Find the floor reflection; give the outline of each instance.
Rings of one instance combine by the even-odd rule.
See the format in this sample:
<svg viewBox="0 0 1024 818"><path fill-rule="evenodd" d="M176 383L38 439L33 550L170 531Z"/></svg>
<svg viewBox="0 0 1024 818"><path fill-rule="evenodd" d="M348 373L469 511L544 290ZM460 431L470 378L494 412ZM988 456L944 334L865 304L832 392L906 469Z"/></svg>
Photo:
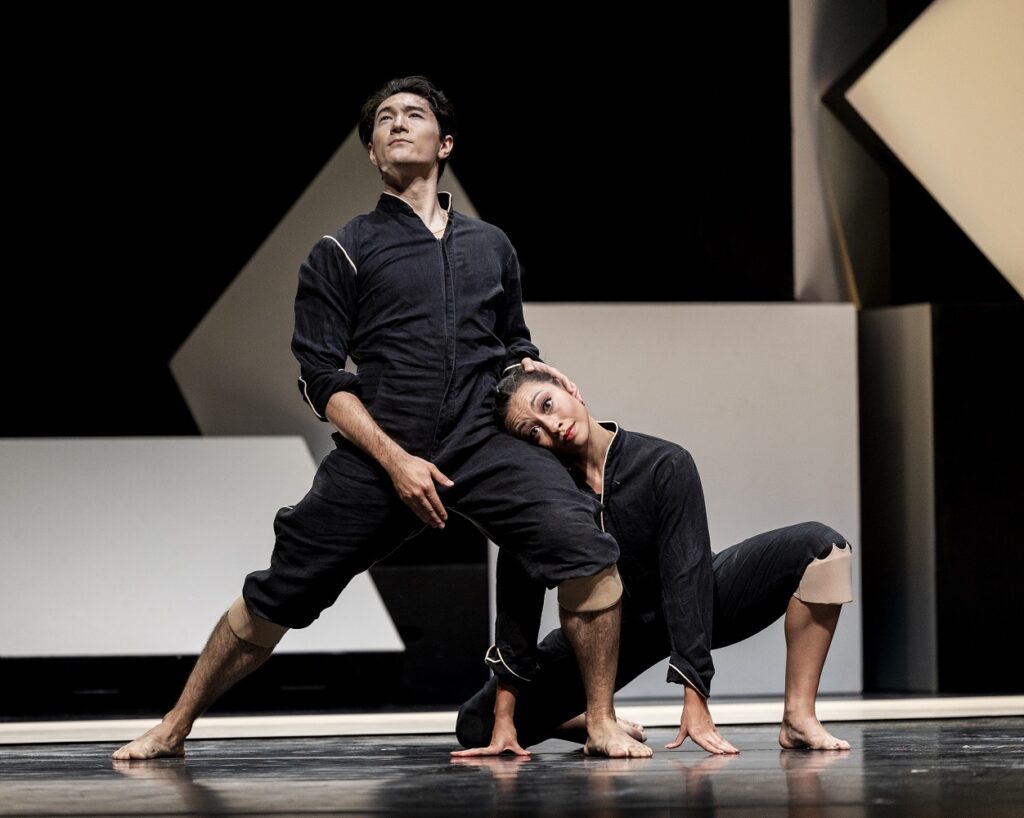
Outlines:
<svg viewBox="0 0 1024 818"><path fill-rule="evenodd" d="M663 751L651 759L605 759L586 757L576 751L554 752L559 743L550 742L536 749L531 759L513 756L450 759L450 767L471 774L487 774L490 786L488 802L541 807L541 802L534 804L534 794L543 790L548 808L583 809L599 815L625 815L640 808L706 808L749 800L752 796L779 806L789 806L791 815L810 816L817 813L807 808L828 801L821 774L834 765L848 765L842 774L847 781L862 779L856 773L856 755L853 750L820 752L756 748L736 756L706 755L693 748L681 752ZM483 790L478 781L467 786Z"/></svg>
<svg viewBox="0 0 1024 818"><path fill-rule="evenodd" d="M728 727L727 737L743 751L738 756L710 756L689 743L675 752L658 749L652 759L605 759L585 757L574 745L553 741L536 746L530 758L513 757L452 759L447 754L455 746L451 736L340 737L193 742L187 758L146 762L110 760L113 745L44 745L3 748L0 752L0 815L48 814L181 815L352 813L428 813L449 815L510 812L523 815L572 813L611 816L718 809L787 816L856 815L893 807L897 814L923 811L1024 814L1024 718L921 722L846 724L836 731L853 744L851 751L783 751L776 744L777 727ZM675 730L651 730L650 743L657 748L672 738Z"/></svg>
<svg viewBox="0 0 1024 818"><path fill-rule="evenodd" d="M224 814L230 811L227 805L212 787L196 782L193 777L186 758L172 758L151 761L139 760L123 760L111 759L111 766L114 771L125 778L144 781L168 788L177 796L185 813L199 816Z"/></svg>

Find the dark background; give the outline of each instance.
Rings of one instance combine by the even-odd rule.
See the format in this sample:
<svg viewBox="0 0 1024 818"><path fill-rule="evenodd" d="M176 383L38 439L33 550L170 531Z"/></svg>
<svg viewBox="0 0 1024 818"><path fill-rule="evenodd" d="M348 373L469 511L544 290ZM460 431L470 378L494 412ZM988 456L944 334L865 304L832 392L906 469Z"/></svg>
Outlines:
<svg viewBox="0 0 1024 818"><path fill-rule="evenodd" d="M354 39L351 25L326 19L317 28L339 26L337 38L251 42L234 34L224 43L189 31L181 42L71 43L51 81L19 87L18 222L13 238L21 256L5 287L4 370L27 391L5 408L0 435L169 435L198 433L166 367L168 359L355 125L361 101L391 76L425 72L453 98L461 129L450 164L483 218L504 228L520 251L527 300L786 300L792 298L788 44L788 14L781 10L750 10L739 24L724 12L698 12L686 54L667 34L661 43L651 37L644 62L622 60L609 41L568 39L572 29L531 29L529 39L517 40L515 20L492 50L482 41L451 53L423 39L380 34L379 20Z"/></svg>

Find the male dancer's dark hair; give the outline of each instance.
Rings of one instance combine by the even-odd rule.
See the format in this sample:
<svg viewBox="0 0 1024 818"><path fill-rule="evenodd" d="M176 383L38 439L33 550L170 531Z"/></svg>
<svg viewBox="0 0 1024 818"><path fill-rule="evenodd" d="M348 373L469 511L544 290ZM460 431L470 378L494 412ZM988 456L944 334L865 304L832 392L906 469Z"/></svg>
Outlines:
<svg viewBox="0 0 1024 818"><path fill-rule="evenodd" d="M369 145L372 141L376 111L382 102L389 97L401 93L409 93L417 95L427 100L433 113L439 124L440 135L442 139L447 135L456 136L456 119L454 107L443 91L435 87L429 79L419 74L406 77L393 79L389 81L365 101L361 110L358 131L363 146ZM438 171L438 179L442 176L447 162L447 158L439 160Z"/></svg>

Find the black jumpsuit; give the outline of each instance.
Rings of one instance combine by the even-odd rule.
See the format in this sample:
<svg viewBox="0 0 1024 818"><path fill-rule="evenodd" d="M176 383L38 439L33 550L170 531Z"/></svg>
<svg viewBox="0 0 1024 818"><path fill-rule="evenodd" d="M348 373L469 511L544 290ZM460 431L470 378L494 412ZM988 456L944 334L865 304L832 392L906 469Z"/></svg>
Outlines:
<svg viewBox="0 0 1024 818"><path fill-rule="evenodd" d="M525 357L539 358L523 318L518 261L509 239L496 227L453 210L448 192L437 195L450 216L442 239L438 241L409 204L398 196L383 192L374 211L358 217L316 243L300 269L292 349L300 364L299 391L322 421L331 395L344 390L358 394L381 429L408 452L431 461L456 484L437 489L446 509L465 515L501 547L513 551L532 579L551 588L566 579L593 575L618 560L617 544L595 522L599 501L580 493L562 465L548 453L503 433L494 416L494 390L499 373ZM386 555L423 525L400 500L385 470L374 460L335 432L336 447L320 463L310 491L296 506L281 509L274 520L276 540L270 568L247 575L242 595L255 615L293 629L307 626L332 604L351 578ZM343 370L347 354L358 364L357 375Z"/></svg>
<svg viewBox="0 0 1024 818"><path fill-rule="evenodd" d="M622 624L616 690L668 655L668 682L688 683L707 697L714 672L711 649L730 645L763 630L783 614L810 561L829 555L833 544L848 547L844 537L822 523L808 522L761 534L712 555L700 478L691 455L677 444L603 423L615 433L604 466L601 523L620 545L619 571L624 585ZM527 642L538 629L544 589L531 580L514 558L499 555L496 642L486 659L496 675L459 710L457 737L466 748L490 743L496 683L499 678L518 689L515 717L518 738L523 747L550 737L558 725L586 710L586 697L573 652L561 629L551 632L533 652ZM597 499L578 471L572 471L581 492Z"/></svg>

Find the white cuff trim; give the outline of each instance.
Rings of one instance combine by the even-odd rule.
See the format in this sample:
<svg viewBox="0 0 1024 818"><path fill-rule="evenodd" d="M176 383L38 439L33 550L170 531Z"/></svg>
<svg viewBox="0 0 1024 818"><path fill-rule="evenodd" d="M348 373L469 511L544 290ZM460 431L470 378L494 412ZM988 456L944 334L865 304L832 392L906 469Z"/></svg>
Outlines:
<svg viewBox="0 0 1024 818"><path fill-rule="evenodd" d="M500 651L495 644L488 648L488 650L485 656L485 662L492 665L501 665L510 673L514 676L528 683L530 680L518 674L509 667L501 655ZM499 658L496 660L491 658L490 655L492 648Z"/></svg>
<svg viewBox="0 0 1024 818"><path fill-rule="evenodd" d="M702 698L706 698L702 692L701 694L700 688L695 685L685 674L670 662L669 667L674 671L692 688L702 696Z"/></svg>
<svg viewBox="0 0 1024 818"><path fill-rule="evenodd" d="M307 402L310 406L316 416L321 420L325 420L324 416L320 415L316 410L308 394L308 387L306 382L300 375L298 380L302 383L303 389L303 394Z"/></svg>

